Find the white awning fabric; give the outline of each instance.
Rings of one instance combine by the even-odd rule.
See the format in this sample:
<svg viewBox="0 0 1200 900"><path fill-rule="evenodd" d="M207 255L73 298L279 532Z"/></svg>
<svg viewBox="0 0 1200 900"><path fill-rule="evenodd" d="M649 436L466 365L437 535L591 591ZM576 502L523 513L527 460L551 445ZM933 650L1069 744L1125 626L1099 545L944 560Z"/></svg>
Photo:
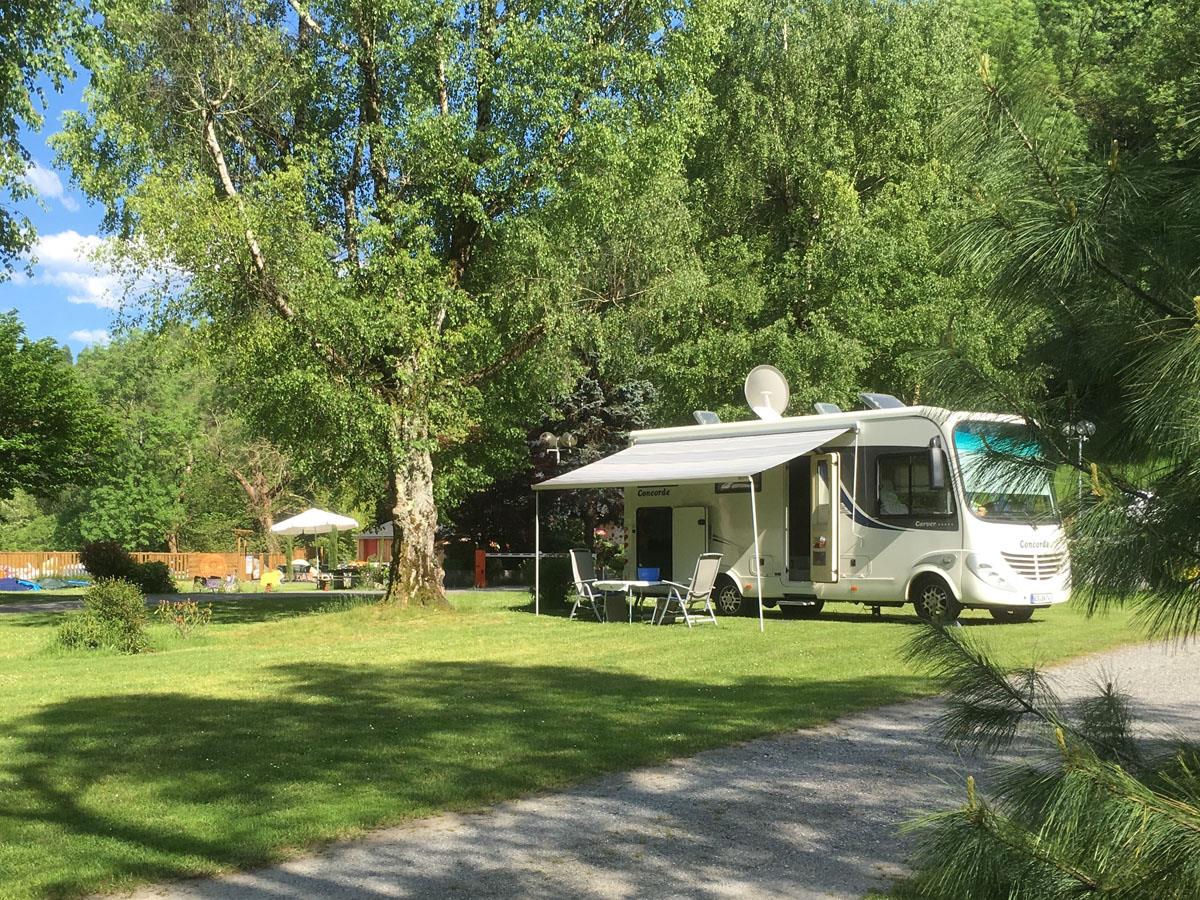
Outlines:
<svg viewBox="0 0 1200 900"><path fill-rule="evenodd" d="M721 482L754 475L779 465L819 447L850 430L846 427L819 430L654 442L638 444L590 464L535 485L533 490L554 490L619 487L633 485L659 485L689 482Z"/></svg>

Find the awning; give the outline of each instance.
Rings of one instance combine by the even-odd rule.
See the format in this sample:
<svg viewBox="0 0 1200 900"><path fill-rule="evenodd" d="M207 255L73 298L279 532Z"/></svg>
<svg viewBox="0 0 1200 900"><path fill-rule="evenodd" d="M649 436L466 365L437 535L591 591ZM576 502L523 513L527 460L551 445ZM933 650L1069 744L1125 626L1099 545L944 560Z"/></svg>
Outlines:
<svg viewBox="0 0 1200 900"><path fill-rule="evenodd" d="M849 427L830 429L653 442L637 444L603 459L535 485L533 490L604 488L638 485L674 484L685 482L722 482L758 474L804 454L844 434Z"/></svg>

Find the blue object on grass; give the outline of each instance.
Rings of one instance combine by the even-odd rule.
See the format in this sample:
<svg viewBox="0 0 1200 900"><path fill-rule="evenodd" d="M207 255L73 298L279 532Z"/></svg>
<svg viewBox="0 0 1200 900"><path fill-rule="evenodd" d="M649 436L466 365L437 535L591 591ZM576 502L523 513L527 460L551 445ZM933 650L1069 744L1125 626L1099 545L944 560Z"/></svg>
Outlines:
<svg viewBox="0 0 1200 900"><path fill-rule="evenodd" d="M90 587L91 582L86 580L74 580L70 579L65 583L71 587Z"/></svg>
<svg viewBox="0 0 1200 900"><path fill-rule="evenodd" d="M24 581L12 578L0 578L0 591L28 591L32 589L29 582Z"/></svg>
<svg viewBox="0 0 1200 900"><path fill-rule="evenodd" d="M644 581L656 581L660 580L661 567L637 567L637 579Z"/></svg>
<svg viewBox="0 0 1200 900"><path fill-rule="evenodd" d="M30 581L18 579L18 583L28 590L38 591L42 590L41 585Z"/></svg>

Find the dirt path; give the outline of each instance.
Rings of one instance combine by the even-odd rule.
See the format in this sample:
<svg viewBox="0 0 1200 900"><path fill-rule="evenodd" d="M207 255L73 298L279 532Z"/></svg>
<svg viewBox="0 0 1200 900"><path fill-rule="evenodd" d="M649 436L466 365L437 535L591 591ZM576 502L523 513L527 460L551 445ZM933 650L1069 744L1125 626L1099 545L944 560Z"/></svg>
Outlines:
<svg viewBox="0 0 1200 900"><path fill-rule="evenodd" d="M439 816L388 829L276 867L143 890L134 896L249 900L280 898L486 897L493 898L770 898L856 898L887 885L887 877L900 871L906 848L895 827L916 811L960 801L965 773L980 771L980 760L960 758L936 741L931 725L940 704L931 700L887 707L846 718L827 726L711 751L661 766L598 779L569 791L510 802L476 814ZM1090 657L1056 670L1068 697L1102 676L1113 677L1137 699L1159 738L1195 732L1200 724L1200 648L1141 646Z"/></svg>

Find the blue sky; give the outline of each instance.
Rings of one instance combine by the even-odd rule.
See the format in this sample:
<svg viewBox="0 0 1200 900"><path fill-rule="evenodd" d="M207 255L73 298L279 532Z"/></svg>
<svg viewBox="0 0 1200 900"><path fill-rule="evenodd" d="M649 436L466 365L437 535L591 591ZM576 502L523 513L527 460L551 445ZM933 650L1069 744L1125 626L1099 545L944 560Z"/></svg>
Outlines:
<svg viewBox="0 0 1200 900"><path fill-rule="evenodd" d="M89 204L79 192L71 188L68 172L56 170L48 138L60 128L63 111L82 108L82 92L87 77L85 72L58 95L47 89L48 106L43 133L26 132L22 140L33 160L26 176L40 197L22 202L17 208L32 220L39 234L32 277L16 274L11 281L0 282L0 310L16 309L32 339L50 337L77 352L85 346L106 341L112 330L118 283L111 273L88 257L102 244L98 229L104 209Z"/></svg>

